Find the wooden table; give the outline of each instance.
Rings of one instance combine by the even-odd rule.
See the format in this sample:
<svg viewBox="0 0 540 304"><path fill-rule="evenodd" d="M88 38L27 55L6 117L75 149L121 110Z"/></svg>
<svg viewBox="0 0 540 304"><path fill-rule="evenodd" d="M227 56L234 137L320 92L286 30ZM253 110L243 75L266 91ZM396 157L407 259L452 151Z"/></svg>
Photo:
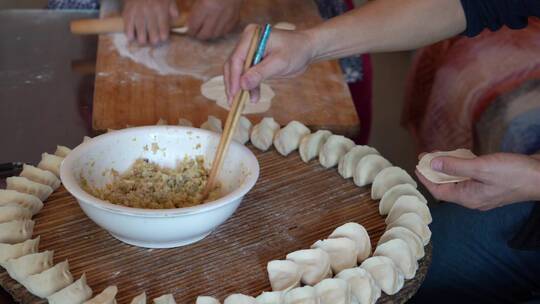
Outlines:
<svg viewBox="0 0 540 304"><path fill-rule="evenodd" d="M186 36L173 36L170 42L156 48L131 46L126 48L120 35L100 35L96 71L93 117L94 128L99 130L123 128L127 125L144 125L155 124L159 118L164 118L171 124L176 124L179 117L189 118L197 127L206 120L209 114L225 119L227 111L217 105L200 94L200 86L206 80L222 73L223 64L238 40L239 32L248 23L274 23L282 21L293 22L300 29L310 27L321 22L315 3L311 0L250 0L245 3L241 13L241 22L236 31L226 38L210 42L202 42ZM355 138L359 130L359 121L349 92L337 61L315 63L302 76L292 79L268 81L276 93L271 107L267 112L247 116L254 122L265 116L273 116L281 125L296 119L316 129L325 128ZM113 3L102 5L101 15L111 15L119 8ZM119 54L119 48L125 56ZM147 65L135 62L146 62Z"/></svg>

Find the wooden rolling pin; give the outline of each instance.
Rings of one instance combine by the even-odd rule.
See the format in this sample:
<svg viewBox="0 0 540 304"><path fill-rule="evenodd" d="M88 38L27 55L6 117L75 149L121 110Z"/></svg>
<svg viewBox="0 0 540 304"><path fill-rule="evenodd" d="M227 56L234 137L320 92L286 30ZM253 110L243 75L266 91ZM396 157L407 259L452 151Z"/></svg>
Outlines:
<svg viewBox="0 0 540 304"><path fill-rule="evenodd" d="M70 29L73 34L94 34L117 33L124 32L124 22L122 17L106 17L108 18L96 19L85 19L75 20L70 23ZM173 32L182 34L188 31L185 26L187 18L187 14L181 14L178 18L172 20L170 27Z"/></svg>

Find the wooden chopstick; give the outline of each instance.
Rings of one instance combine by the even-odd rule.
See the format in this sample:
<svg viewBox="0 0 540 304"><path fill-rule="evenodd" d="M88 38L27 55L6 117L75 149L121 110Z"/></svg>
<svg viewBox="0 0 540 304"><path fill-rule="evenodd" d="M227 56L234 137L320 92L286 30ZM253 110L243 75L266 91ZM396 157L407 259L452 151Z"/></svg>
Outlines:
<svg viewBox="0 0 540 304"><path fill-rule="evenodd" d="M215 188L217 177L221 169L223 162L225 156L237 125L244 108L247 99L249 99L249 91L242 90L235 95L231 109L229 112L225 123L224 130L221 137L212 166L205 190L203 195L206 199L211 190ZM261 34L261 28L259 25L255 31L250 42L250 46L246 60L243 67L243 71L245 72L250 68L257 49Z"/></svg>

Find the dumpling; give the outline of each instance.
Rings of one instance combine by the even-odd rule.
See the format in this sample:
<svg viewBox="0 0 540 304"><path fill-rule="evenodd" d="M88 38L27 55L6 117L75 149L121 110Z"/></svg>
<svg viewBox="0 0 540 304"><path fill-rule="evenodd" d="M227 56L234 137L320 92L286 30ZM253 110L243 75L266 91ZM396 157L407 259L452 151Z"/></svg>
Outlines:
<svg viewBox="0 0 540 304"><path fill-rule="evenodd" d="M84 273L79 280L47 297L48 303L51 304L81 304L91 298L93 293L91 288L87 284L86 277ZM133 303L131 304L145 304L145 302L139 302Z"/></svg>
<svg viewBox="0 0 540 304"><path fill-rule="evenodd" d="M179 118L177 123L179 126L192 127L193 125L193 124L190 120L183 118Z"/></svg>
<svg viewBox="0 0 540 304"><path fill-rule="evenodd" d="M421 217L425 224L431 224L432 220L431 214L427 205L422 202L418 197L409 195L405 195L399 197L394 205L391 209L385 221L387 225L393 222L403 214L410 212L416 213Z"/></svg>
<svg viewBox="0 0 540 304"><path fill-rule="evenodd" d="M22 242L27 240L31 238L33 232L34 226L34 221L30 220L13 220L15 221L6 222L0 224L0 243L4 243L13 244Z"/></svg>
<svg viewBox="0 0 540 304"><path fill-rule="evenodd" d="M357 145L351 149L339 160L338 167L338 171L340 175L344 178L351 178L354 174L356 168L359 162L364 156L372 154L380 154L376 149L369 146L363 145Z"/></svg>
<svg viewBox="0 0 540 304"><path fill-rule="evenodd" d="M330 234L329 238L337 238L344 237L352 240L355 242L357 255L357 260L359 263L368 257L371 253L371 245L370 238L365 228L361 225L357 223L351 222L352 223L347 223L337 228Z"/></svg>
<svg viewBox="0 0 540 304"><path fill-rule="evenodd" d="M142 293L133 298L130 304L146 304L146 294L147 293L143 292Z"/></svg>
<svg viewBox="0 0 540 304"><path fill-rule="evenodd" d="M252 124L250 120L243 116L241 116L239 120L234 133L233 134L233 139L238 142L242 144L246 144L249 141Z"/></svg>
<svg viewBox="0 0 540 304"><path fill-rule="evenodd" d="M290 153L298 148L303 137L304 137L310 134L310 130L306 126L301 123L297 121L291 121L288 125L276 132L273 143L275 148L281 155L286 156Z"/></svg>
<svg viewBox="0 0 540 304"><path fill-rule="evenodd" d="M420 237L424 245L426 245L429 243L432 233L428 226L420 216L416 213L412 212L408 212L401 215L395 220L386 226L388 230L395 227L403 227L408 229L413 232Z"/></svg>
<svg viewBox="0 0 540 304"><path fill-rule="evenodd" d="M405 279L412 279L415 275L418 268L418 264L416 259L411 249L405 241L401 239L392 239L377 246L374 252L374 256L386 256L392 259L396 265L397 265L404 275Z"/></svg>
<svg viewBox="0 0 540 304"><path fill-rule="evenodd" d="M310 247L314 249L319 248L327 252L330 258L330 262L331 268L335 274L345 269L355 267L357 264L357 256L358 256L356 243L352 240L347 238L342 237L340 238L335 238L323 240L319 240Z"/></svg>
<svg viewBox="0 0 540 304"><path fill-rule="evenodd" d="M153 300L154 304L176 304L175 300L172 294L166 294L154 299Z"/></svg>
<svg viewBox="0 0 540 304"><path fill-rule="evenodd" d="M330 131L324 130L319 130L314 133L308 135L303 138L300 143L299 149L299 153L302 160L307 163L312 159L319 156L320 151L322 147L327 140L332 134Z"/></svg>
<svg viewBox="0 0 540 304"><path fill-rule="evenodd" d="M302 282L307 285L314 285L324 279L332 276L332 272L330 264L330 258L327 252L321 249L307 249L303 250L300 250L290 253L285 258L294 262L300 266L302 270Z"/></svg>
<svg viewBox="0 0 540 304"><path fill-rule="evenodd" d="M17 258L8 260L5 264L5 268L10 276L10 277L19 282L22 282L23 279L31 275L35 274L40 273L52 267L53 263L53 251L45 251L38 253L34 253Z"/></svg>
<svg viewBox="0 0 540 304"><path fill-rule="evenodd" d="M32 218L32 213L29 209L21 207L17 205L7 205L5 206L0 206L0 223L3 223L16 220L28 220Z"/></svg>
<svg viewBox="0 0 540 304"><path fill-rule="evenodd" d="M116 304L116 300L115 297L118 291L117 287L115 286L110 286L106 288L103 291L90 300L87 301L83 303L85 304Z"/></svg>
<svg viewBox="0 0 540 304"><path fill-rule="evenodd" d="M34 182L24 177L20 177L14 176L16 177L8 177L6 180L6 190L14 190L22 193L26 193L38 197L41 201L45 201L52 193L53 189L49 186Z"/></svg>
<svg viewBox="0 0 540 304"><path fill-rule="evenodd" d="M42 157L40 162L37 167L41 169L49 171L56 175L58 177L60 177L60 167L62 162L64 158L46 153L42 153Z"/></svg>
<svg viewBox="0 0 540 304"><path fill-rule="evenodd" d="M294 262L289 260L274 260L267 263L267 270L269 278L270 283L273 291L281 291L290 289L296 287L300 286L300 282L302 277L302 270L300 266Z"/></svg>
<svg viewBox="0 0 540 304"><path fill-rule="evenodd" d="M29 276L23 279L22 283L29 292L41 298L45 298L73 283L73 278L69 270L69 264L66 260L40 273Z"/></svg>
<svg viewBox="0 0 540 304"><path fill-rule="evenodd" d="M341 158L351 149L355 146L355 142L350 139L340 135L331 135L324 144L321 148L319 155L319 161L322 166L326 168L330 168L336 166Z"/></svg>
<svg viewBox="0 0 540 304"><path fill-rule="evenodd" d="M57 145L56 152L55 150L54 155L64 158L72 151L71 149L65 146Z"/></svg>
<svg viewBox="0 0 540 304"><path fill-rule="evenodd" d="M24 177L30 180L50 187L55 190L60 186L61 182L54 174L49 171L43 170L30 165L24 164L22 172L20 174L21 177Z"/></svg>
<svg viewBox="0 0 540 304"><path fill-rule="evenodd" d="M33 215L37 214L43 207L43 204L41 200L35 196L25 193L21 193L17 191L11 190L0 189L0 206L5 206L14 205L29 209Z"/></svg>
<svg viewBox="0 0 540 304"><path fill-rule="evenodd" d="M435 171L431 168L431 162L434 158L444 156L448 156L457 158L468 159L473 159L477 157L474 153L467 149L458 149L451 151L441 151L425 154L420 160L416 167L419 172L427 179L432 182L437 184L446 183L459 182L464 181L470 179L469 177L464 177L454 176L448 175L444 173Z"/></svg>
<svg viewBox="0 0 540 304"><path fill-rule="evenodd" d="M284 292L282 291L275 291L271 292L264 292L260 294L260 295L256 297L256 300L258 304L282 304Z"/></svg>
<svg viewBox="0 0 540 304"><path fill-rule="evenodd" d="M233 294L231 295L230 295L224 300L224 304L257 304L256 299L250 296L245 295L241 294Z"/></svg>
<svg viewBox="0 0 540 304"><path fill-rule="evenodd" d="M280 125L271 117L266 117L261 120L259 124L255 125L252 130L250 138L252 144L261 151L265 151L269 149L272 144L275 135L280 128Z"/></svg>
<svg viewBox="0 0 540 304"><path fill-rule="evenodd" d="M408 183L417 188L417 184L411 176L404 170L398 167L392 166L394 167L389 167L382 170L377 174L373 182L371 190L371 195L372 199L381 199L385 192L386 192L395 185Z"/></svg>
<svg viewBox="0 0 540 304"><path fill-rule="evenodd" d="M351 304L351 292L349 284L345 280L337 278L333 278L329 279L325 279L314 286L320 304Z"/></svg>
<svg viewBox="0 0 540 304"><path fill-rule="evenodd" d="M423 202L427 205L427 201L425 198L413 185L409 184L401 184L394 186L384 193L379 203L379 211L381 215L385 215L389 213L390 210L395 203L398 198L403 195L411 195L416 196Z"/></svg>
<svg viewBox="0 0 540 304"><path fill-rule="evenodd" d="M382 291L389 295L396 294L403 287L404 283L404 277L401 271L389 257L383 256L374 256L367 259L362 263L360 267L368 271Z"/></svg>
<svg viewBox="0 0 540 304"><path fill-rule="evenodd" d="M214 297L206 296L199 296L198 298L197 296L196 304L220 304L220 302L216 299Z"/></svg>
<svg viewBox="0 0 540 304"><path fill-rule="evenodd" d="M222 133L222 124L221 120L214 116L210 115L208 116L208 120L201 125L200 128L203 129L214 132L218 133Z"/></svg>
<svg viewBox="0 0 540 304"><path fill-rule="evenodd" d="M303 287L298 287L291 290L287 292L284 296L284 304L320 304L314 287L310 286L305 286Z"/></svg>
<svg viewBox="0 0 540 304"><path fill-rule="evenodd" d="M156 123L156 125L168 125L168 123L166 119L160 117Z"/></svg>
<svg viewBox="0 0 540 304"><path fill-rule="evenodd" d="M0 243L0 266L6 269L6 262L10 259L14 259L37 252L39 246L40 236L34 239L30 239L20 243L12 244L8 244Z"/></svg>
<svg viewBox="0 0 540 304"><path fill-rule="evenodd" d="M385 231L379 240L379 245L380 245L390 240L395 239L400 239L406 242L412 252L414 257L418 260L424 257L425 253L424 246L420 237L413 232L406 228L397 226L397 227L391 228Z"/></svg>
<svg viewBox="0 0 540 304"><path fill-rule="evenodd" d="M376 283L371 274L364 269L360 267L353 268L344 270L336 275L336 278L342 279L348 282L350 286L351 290L352 299L350 300L354 303L363 304L374 304L380 298L381 294L381 289Z"/></svg>
<svg viewBox="0 0 540 304"><path fill-rule="evenodd" d="M377 154L370 154L361 158L356 167L354 172L353 179L354 183L358 186L362 187L371 184L375 178L376 175L383 169L391 166L391 163L383 157Z"/></svg>

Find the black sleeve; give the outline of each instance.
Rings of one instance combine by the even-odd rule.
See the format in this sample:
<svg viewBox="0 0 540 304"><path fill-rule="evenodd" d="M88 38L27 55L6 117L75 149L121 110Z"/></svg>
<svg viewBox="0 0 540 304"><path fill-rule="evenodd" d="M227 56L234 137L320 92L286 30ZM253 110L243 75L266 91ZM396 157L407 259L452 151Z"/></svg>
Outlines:
<svg viewBox="0 0 540 304"><path fill-rule="evenodd" d="M470 37L478 35L483 29L487 28L492 31L496 31L505 25L512 29L520 29L527 26L527 18L533 16L540 17L540 0L460 0L465 13L467 24L467 28L463 34Z"/></svg>

